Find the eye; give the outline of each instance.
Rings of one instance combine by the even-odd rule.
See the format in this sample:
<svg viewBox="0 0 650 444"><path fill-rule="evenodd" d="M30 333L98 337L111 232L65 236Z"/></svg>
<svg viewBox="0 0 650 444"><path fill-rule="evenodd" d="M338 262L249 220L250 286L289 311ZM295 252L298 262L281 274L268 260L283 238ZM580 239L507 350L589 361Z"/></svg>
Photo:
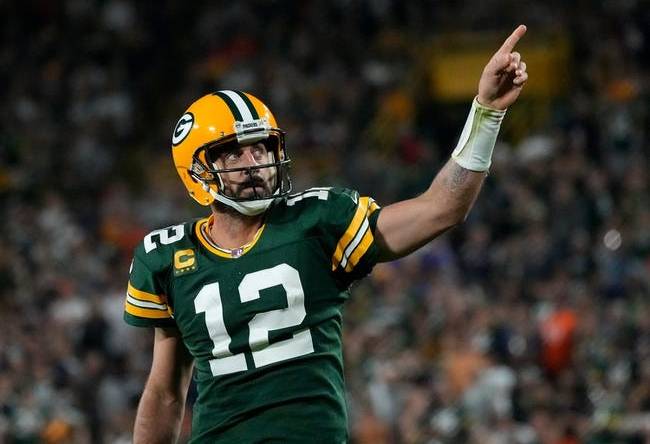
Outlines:
<svg viewBox="0 0 650 444"><path fill-rule="evenodd" d="M238 150L229 150L231 151L227 151L222 154L221 159L223 163L226 167L231 167L239 162L241 156L241 152Z"/></svg>
<svg viewBox="0 0 650 444"><path fill-rule="evenodd" d="M252 152L256 159L260 159L265 157L267 153L266 146L261 143L257 143L253 148Z"/></svg>

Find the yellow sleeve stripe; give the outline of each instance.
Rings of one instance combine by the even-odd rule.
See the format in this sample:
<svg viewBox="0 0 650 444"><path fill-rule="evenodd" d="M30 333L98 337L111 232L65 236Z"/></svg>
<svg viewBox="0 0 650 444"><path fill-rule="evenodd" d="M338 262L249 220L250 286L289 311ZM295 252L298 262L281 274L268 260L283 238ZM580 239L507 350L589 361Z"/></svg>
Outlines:
<svg viewBox="0 0 650 444"><path fill-rule="evenodd" d="M162 295L159 295L139 290L132 286L132 285L129 281L127 292L134 298L138 299L142 301L146 301L158 304L166 304L166 297Z"/></svg>
<svg viewBox="0 0 650 444"><path fill-rule="evenodd" d="M364 218L362 225L344 252L343 257L339 265L342 269L346 269L349 261L353 253L361 243L363 239L366 234L370 229L368 218Z"/></svg>
<svg viewBox="0 0 650 444"><path fill-rule="evenodd" d="M346 272L350 272L357 264L372 244L374 240L374 238L371 230L368 228L365 233L361 241L357 247L353 251L350 256L350 258L345 268Z"/></svg>
<svg viewBox="0 0 650 444"><path fill-rule="evenodd" d="M137 316L142 318L146 318L163 319L171 318L169 311L165 311L161 310L137 307L127 302L125 304L125 311L133 316Z"/></svg>
<svg viewBox="0 0 650 444"><path fill-rule="evenodd" d="M369 199L368 197L361 197L359 200L356 211L348 227L337 243L332 259L332 270L336 270L342 260L345 249L358 231L366 217L367 210Z"/></svg>
<svg viewBox="0 0 650 444"><path fill-rule="evenodd" d="M133 297L127 293L126 297L126 301L130 304L137 307L144 308L160 310L166 311L169 307L165 304L158 304L150 302L140 300Z"/></svg>
<svg viewBox="0 0 650 444"><path fill-rule="evenodd" d="M369 216L374 213L374 212L380 208L380 206L376 203L374 199L370 198L369 197L369 201L368 216Z"/></svg>

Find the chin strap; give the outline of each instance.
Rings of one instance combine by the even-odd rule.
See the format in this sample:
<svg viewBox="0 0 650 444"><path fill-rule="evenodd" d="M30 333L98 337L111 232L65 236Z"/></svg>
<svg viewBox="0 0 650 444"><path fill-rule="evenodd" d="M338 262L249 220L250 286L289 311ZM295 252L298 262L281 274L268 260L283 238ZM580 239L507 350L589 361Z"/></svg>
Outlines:
<svg viewBox="0 0 650 444"><path fill-rule="evenodd" d="M275 197L251 201L245 201L239 202L228 198L218 193L211 187L204 183L203 186L206 191L218 201L229 206L245 216L256 216L266 211L275 199ZM279 193L278 189L274 194L274 195Z"/></svg>

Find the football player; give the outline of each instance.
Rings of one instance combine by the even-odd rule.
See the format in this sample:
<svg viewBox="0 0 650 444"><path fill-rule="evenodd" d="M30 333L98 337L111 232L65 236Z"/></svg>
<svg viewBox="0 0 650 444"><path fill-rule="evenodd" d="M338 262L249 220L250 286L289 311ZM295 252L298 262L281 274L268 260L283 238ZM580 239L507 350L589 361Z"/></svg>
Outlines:
<svg viewBox="0 0 650 444"><path fill-rule="evenodd" d="M188 192L199 203L212 208L209 217L151 232L135 250L125 304L125 320L132 325L155 328L152 368L138 407L134 435L135 443L173 443L179 434L187 391L193 368L198 392L193 414L192 443L277 443L343 443L348 439L341 339L341 309L348 296L349 284L369 273L375 263L405 256L465 219L486 177L499 127L507 108L516 100L527 78L526 65L514 48L527 29L522 24L507 39L484 68L466 125L451 158L436 176L428 190L417 197L380 208L373 199L344 188L314 188L292 195L284 137L268 107L251 94L226 89L197 99L181 117L172 134L172 154L177 171Z"/></svg>

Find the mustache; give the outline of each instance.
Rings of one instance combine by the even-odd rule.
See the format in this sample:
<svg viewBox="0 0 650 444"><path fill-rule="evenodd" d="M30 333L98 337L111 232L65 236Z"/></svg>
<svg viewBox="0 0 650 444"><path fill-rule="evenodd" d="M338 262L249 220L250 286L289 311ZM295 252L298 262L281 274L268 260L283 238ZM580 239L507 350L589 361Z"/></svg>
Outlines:
<svg viewBox="0 0 650 444"><path fill-rule="evenodd" d="M266 187L266 183L261 177L251 176L249 179L239 184L240 188L255 187L261 187L265 188Z"/></svg>

